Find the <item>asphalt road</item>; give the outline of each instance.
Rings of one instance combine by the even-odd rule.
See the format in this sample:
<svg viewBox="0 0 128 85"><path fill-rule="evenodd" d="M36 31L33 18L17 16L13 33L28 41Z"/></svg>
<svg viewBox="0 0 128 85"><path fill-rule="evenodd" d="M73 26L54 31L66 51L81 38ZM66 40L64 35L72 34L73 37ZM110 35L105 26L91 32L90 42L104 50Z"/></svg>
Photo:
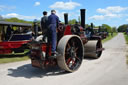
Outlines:
<svg viewBox="0 0 128 85"><path fill-rule="evenodd" d="M100 59L85 59L82 64L79 70L73 73L65 73L62 69L61 71L58 67L52 68L50 68L46 70L42 70L31 66L30 60L26 61L13 63L5 64L1 64L0 67L0 85L128 85L128 66L126 63L126 49L127 47L124 39L123 34L119 33L116 37L109 41L105 43L104 44L105 51L103 53Z"/></svg>

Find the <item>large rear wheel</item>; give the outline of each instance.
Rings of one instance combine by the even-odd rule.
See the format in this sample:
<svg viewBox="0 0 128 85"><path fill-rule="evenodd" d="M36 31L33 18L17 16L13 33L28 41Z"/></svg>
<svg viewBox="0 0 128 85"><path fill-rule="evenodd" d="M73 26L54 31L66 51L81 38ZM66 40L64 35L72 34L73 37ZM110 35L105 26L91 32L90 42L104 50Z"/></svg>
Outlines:
<svg viewBox="0 0 128 85"><path fill-rule="evenodd" d="M77 70L79 69L77 68L79 68L81 64L83 59L83 54L84 56L83 51L84 53L83 49L84 51L83 46L83 44L81 40L78 36L74 35L68 35L64 36L59 42L58 45L57 50L61 55L62 56L58 56L57 59L57 60L59 67L69 72L73 72Z"/></svg>

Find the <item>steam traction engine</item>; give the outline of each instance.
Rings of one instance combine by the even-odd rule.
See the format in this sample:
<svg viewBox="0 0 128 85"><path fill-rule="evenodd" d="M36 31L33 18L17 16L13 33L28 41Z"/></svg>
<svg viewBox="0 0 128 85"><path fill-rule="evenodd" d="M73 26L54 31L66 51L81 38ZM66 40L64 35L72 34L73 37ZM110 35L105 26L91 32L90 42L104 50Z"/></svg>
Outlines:
<svg viewBox="0 0 128 85"><path fill-rule="evenodd" d="M86 31L84 30L85 28L85 9L81 9L81 25L77 24L73 25L68 25L68 14L64 14L65 21L65 25L61 24L57 29L58 33L57 34L58 41L57 39L57 52L59 53L56 59L52 59L50 58L51 54L51 45L47 43L47 41L45 42L33 40L30 44L31 48L30 59L31 57L32 66L36 67L43 68L51 66L56 66L57 64L60 68L66 70L64 71L72 72L77 71L80 66L84 57L88 57L99 58L101 56L103 48L102 47L101 38L98 36L92 35L91 37L87 37Z"/></svg>

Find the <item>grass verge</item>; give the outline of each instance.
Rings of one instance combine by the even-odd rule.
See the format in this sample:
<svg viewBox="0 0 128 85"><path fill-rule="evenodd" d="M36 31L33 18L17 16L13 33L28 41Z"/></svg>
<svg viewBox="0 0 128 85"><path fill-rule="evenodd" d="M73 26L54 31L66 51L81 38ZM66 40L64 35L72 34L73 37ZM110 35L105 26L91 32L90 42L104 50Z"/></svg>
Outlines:
<svg viewBox="0 0 128 85"><path fill-rule="evenodd" d="M125 41L126 39L126 43L128 46L128 34L127 36L124 32ZM128 65L128 53L127 51L126 59L127 58L126 62ZM128 51L128 49L126 50Z"/></svg>
<svg viewBox="0 0 128 85"><path fill-rule="evenodd" d="M128 44L128 34L127 36L124 32L124 36L127 44Z"/></svg>
<svg viewBox="0 0 128 85"><path fill-rule="evenodd" d="M18 56L14 57L4 57L0 58L0 64L5 63L15 62L20 61L28 60L30 58L27 56L21 56L17 57Z"/></svg>
<svg viewBox="0 0 128 85"><path fill-rule="evenodd" d="M126 60L127 65L128 63L128 55L127 53Z"/></svg>
<svg viewBox="0 0 128 85"><path fill-rule="evenodd" d="M29 50L25 50L24 53L15 53L13 54L12 52L12 55L7 55L9 54L5 55L0 55L0 64L4 63L8 63L15 62L22 61L30 59L28 56L25 55L29 52Z"/></svg>
<svg viewBox="0 0 128 85"><path fill-rule="evenodd" d="M103 42L103 43L109 40L110 40L118 34L119 33L113 33L113 35L112 37L110 33L109 32L109 36L101 41Z"/></svg>

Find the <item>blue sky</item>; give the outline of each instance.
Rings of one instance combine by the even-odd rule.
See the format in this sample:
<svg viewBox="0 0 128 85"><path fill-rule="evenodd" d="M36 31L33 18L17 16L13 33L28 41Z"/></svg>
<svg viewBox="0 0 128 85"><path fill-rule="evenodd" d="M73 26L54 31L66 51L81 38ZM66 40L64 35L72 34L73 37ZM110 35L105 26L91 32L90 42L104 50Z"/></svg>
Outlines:
<svg viewBox="0 0 128 85"><path fill-rule="evenodd" d="M97 26L99 25L106 24L111 25L109 26L114 26L118 27L120 25L124 24L128 24L128 1L126 0L0 0L0 15L5 18L15 17L26 20L31 21L35 20L33 19L38 19L38 20L42 17L42 13L44 10L48 11L48 14L50 14L50 10L53 9L54 9L57 11L57 15L58 15L61 21L63 21L63 14L65 13L69 13L69 19L77 19L78 21L78 16L80 16L80 14L79 10L85 8L86 10L86 23L89 24L92 22Z"/></svg>

